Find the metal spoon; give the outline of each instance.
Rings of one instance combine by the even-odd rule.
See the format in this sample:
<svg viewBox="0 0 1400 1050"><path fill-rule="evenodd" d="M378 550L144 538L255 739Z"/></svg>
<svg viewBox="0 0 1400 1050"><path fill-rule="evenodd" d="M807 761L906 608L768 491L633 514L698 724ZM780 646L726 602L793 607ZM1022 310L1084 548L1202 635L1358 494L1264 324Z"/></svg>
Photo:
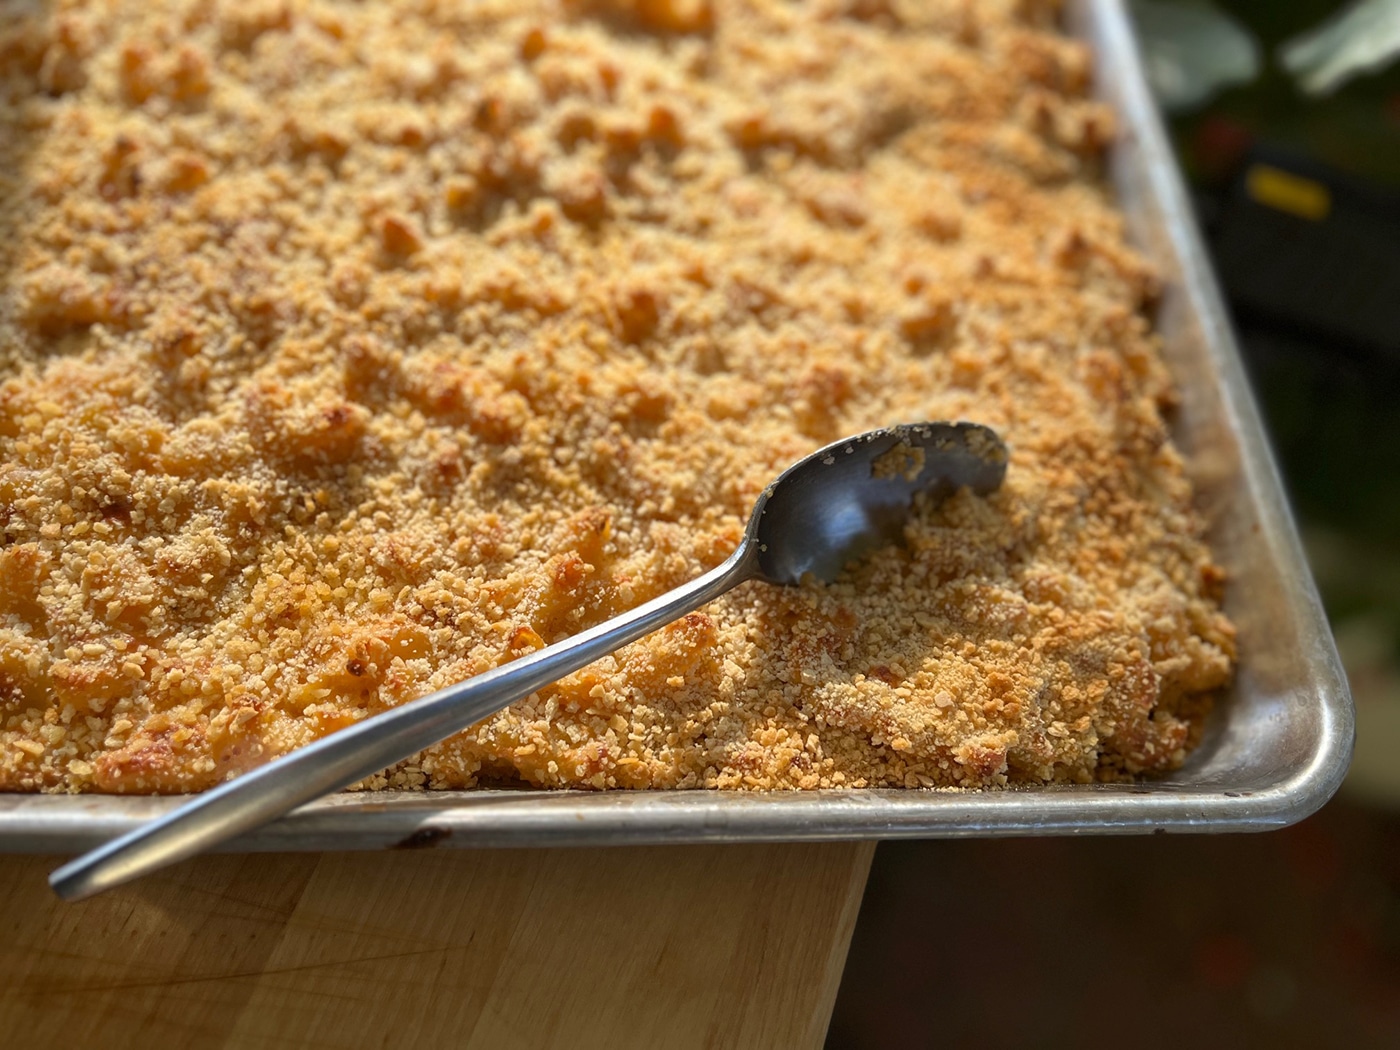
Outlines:
<svg viewBox="0 0 1400 1050"><path fill-rule="evenodd" d="M758 498L739 548L724 563L690 582L613 619L491 671L357 723L198 796L180 808L70 862L53 872L49 883L61 898L76 901L189 857L283 815L305 803L366 778L466 728L514 702L721 596L739 583L755 578L776 584L797 584L807 573L829 583L851 559L873 548L898 541L915 493L926 492L939 499L965 486L982 495L999 487L1006 469L1007 450L993 430L972 423L923 423L876 430L829 445L785 470Z"/></svg>

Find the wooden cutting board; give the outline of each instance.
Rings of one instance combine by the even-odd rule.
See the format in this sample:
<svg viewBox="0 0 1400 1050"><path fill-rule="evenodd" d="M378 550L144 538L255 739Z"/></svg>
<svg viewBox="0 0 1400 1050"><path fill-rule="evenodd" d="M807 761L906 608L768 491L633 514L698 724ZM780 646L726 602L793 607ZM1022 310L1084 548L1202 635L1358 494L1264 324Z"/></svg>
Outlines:
<svg viewBox="0 0 1400 1050"><path fill-rule="evenodd" d="M44 879L59 858L0 857L0 1028L5 1045L20 1047L270 1047L691 1048L819 1048L822 1044L873 851L873 843L210 856L77 905L54 899Z"/></svg>

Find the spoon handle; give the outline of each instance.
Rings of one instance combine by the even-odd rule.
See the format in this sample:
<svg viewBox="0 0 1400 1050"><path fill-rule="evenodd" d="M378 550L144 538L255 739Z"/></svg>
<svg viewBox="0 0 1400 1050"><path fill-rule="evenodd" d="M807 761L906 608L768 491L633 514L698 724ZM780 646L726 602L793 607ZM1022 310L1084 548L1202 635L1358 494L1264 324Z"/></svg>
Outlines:
<svg viewBox="0 0 1400 1050"><path fill-rule="evenodd" d="M752 545L747 540L719 567L634 609L562 641L470 679L359 722L200 795L174 811L77 858L53 872L49 882L60 898L80 900L201 852L285 814L300 805L354 783L407 758L714 599L753 575Z"/></svg>

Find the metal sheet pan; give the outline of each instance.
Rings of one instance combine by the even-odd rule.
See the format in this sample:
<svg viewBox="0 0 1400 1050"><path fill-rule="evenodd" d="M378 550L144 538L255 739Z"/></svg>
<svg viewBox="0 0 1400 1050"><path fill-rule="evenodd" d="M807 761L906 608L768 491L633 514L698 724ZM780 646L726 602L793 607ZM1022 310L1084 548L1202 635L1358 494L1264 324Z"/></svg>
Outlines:
<svg viewBox="0 0 1400 1050"><path fill-rule="evenodd" d="M405 846L512 847L596 844L1262 830L1300 821L1334 793L1348 765L1354 735L1350 696L1172 154L1150 95L1122 0L1070 0L1068 27L1095 47L1097 91L1119 115L1120 136L1109 158L1109 174L1135 240L1158 265L1167 284L1157 320L1183 400L1175 437L1189 460L1214 550L1231 575L1226 607L1239 628L1241 660L1237 681L1212 718L1204 742L1173 777L1141 783L974 792L866 790L768 794L705 792L608 793L513 791L346 794L322 800L226 847L236 851L344 850ZM0 795L0 851L66 852L89 848L179 804L171 798Z"/></svg>

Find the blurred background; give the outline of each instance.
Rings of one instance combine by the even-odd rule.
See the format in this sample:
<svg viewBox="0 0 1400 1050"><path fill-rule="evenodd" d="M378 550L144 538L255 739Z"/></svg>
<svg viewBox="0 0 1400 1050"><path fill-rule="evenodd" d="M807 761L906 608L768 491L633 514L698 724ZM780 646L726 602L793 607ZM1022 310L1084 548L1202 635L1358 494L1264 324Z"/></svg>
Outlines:
<svg viewBox="0 0 1400 1050"><path fill-rule="evenodd" d="M1339 798L1300 826L1267 835L892 843L878 849L828 1037L828 1050L893 1046L1400 1047L1400 76L1400 0L1130 0L1150 78L1165 113L1283 470L1358 706L1358 742L1353 768Z"/></svg>

